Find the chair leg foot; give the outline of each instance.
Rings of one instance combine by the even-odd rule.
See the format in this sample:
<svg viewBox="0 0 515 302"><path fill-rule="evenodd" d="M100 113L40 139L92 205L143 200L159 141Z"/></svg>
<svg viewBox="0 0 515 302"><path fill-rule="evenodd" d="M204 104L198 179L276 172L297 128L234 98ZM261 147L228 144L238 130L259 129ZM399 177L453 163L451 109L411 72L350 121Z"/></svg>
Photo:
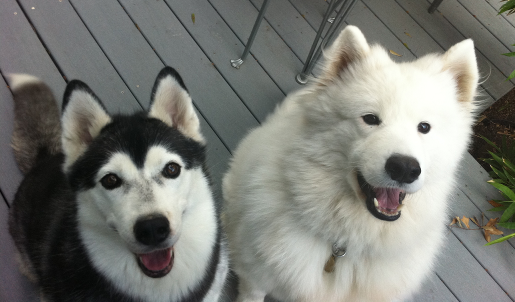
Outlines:
<svg viewBox="0 0 515 302"><path fill-rule="evenodd" d="M296 82L302 85L305 85L308 81L308 77L304 74L302 73L298 73L300 74L297 74L295 78Z"/></svg>
<svg viewBox="0 0 515 302"><path fill-rule="evenodd" d="M241 68L240 67L244 62L240 57L239 59L231 60L230 59L231 65L231 66L237 69Z"/></svg>

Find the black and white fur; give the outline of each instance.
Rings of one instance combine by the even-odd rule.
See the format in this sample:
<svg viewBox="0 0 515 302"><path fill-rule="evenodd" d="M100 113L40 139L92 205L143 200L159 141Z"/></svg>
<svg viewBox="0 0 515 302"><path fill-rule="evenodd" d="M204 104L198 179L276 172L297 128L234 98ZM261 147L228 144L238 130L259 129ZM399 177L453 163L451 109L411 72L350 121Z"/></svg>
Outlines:
<svg viewBox="0 0 515 302"><path fill-rule="evenodd" d="M9 220L10 231L19 251L22 270L40 286L42 298L49 301L217 301L226 278L228 261L218 216L205 167L205 145L191 99L181 78L173 68L166 67L158 75L153 90L150 110L129 115L108 115L102 104L87 85L77 80L70 81L64 94L62 119L59 123L59 111L49 88L35 77L14 74L12 87L15 101L15 130L13 134L13 146L19 166L26 175L15 197ZM142 262L145 255L160 254L166 256L145 258L167 267L154 270Z"/></svg>

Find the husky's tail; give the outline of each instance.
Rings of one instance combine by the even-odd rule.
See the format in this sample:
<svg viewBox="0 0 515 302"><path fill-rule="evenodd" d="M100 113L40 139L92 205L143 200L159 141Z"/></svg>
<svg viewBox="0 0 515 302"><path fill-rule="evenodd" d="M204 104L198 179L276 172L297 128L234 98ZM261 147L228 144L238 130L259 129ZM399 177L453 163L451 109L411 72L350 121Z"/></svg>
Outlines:
<svg viewBox="0 0 515 302"><path fill-rule="evenodd" d="M9 76L11 80L11 87L14 97L14 128L12 138L12 146L16 161L21 171L25 174L35 165L37 161L51 155L61 152L61 134L60 115L57 103L50 88L39 79L30 75L18 74L13 74Z"/></svg>

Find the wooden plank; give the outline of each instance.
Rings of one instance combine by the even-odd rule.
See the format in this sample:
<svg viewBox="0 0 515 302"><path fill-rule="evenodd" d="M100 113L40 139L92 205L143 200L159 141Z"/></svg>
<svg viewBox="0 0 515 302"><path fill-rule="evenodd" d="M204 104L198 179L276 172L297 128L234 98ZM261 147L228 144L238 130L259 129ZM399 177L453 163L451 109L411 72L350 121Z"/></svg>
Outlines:
<svg viewBox="0 0 515 302"><path fill-rule="evenodd" d="M418 57L422 56L429 53L439 52L443 51L442 47L431 38L420 25L419 25L393 0L362 0L368 7L393 33L397 38L407 45L412 52Z"/></svg>
<svg viewBox="0 0 515 302"><path fill-rule="evenodd" d="M493 8L490 4L485 1L465 0L459 0L458 2L475 18L507 48L512 52L515 51L515 46L511 46L515 43L515 28L505 19L500 15L498 15L498 11Z"/></svg>
<svg viewBox="0 0 515 302"><path fill-rule="evenodd" d="M99 1L78 1L74 3L82 17L110 59L127 83L136 84L137 80L132 78L134 73L140 78L149 77L153 80L157 72L136 67L124 69L124 65L131 64L156 65L152 69L158 69L164 66L152 49L155 48L161 58L168 64L177 68L189 89L199 109L218 132L225 143L233 148L248 129L257 125L256 121L220 75L216 72L208 58L200 52L197 46L163 2L150 1L146 3L140 2L123 2L128 12L135 12L135 22L147 37L152 46L148 44L119 4L115 2L106 3ZM171 23L170 27L161 29L166 35L158 35L154 27L166 23ZM143 84L147 93L146 100L150 94L152 86ZM166 45L170 49L161 53L165 39L170 39ZM141 15L149 16L147 20L139 18L139 8L143 9ZM113 35L121 36L117 42L113 41ZM107 33L109 28L116 28L115 32Z"/></svg>
<svg viewBox="0 0 515 302"><path fill-rule="evenodd" d="M465 38L443 15L436 13L430 15L427 11L428 6L426 2L415 0L396 0L399 4L419 25L423 27L428 34L444 49L448 49L453 45L465 39ZM496 100L500 98L510 91L514 86L511 82L505 81L506 77L480 52L476 50L477 61L482 78L481 81L485 81L481 86ZM489 97L483 105L486 109L492 101Z"/></svg>
<svg viewBox="0 0 515 302"><path fill-rule="evenodd" d="M446 286L439 278L435 273L431 273L426 279L423 283L420 290L412 297L404 301L407 302L422 302L445 301L449 302L452 301L458 301L452 293Z"/></svg>
<svg viewBox="0 0 515 302"><path fill-rule="evenodd" d="M501 7L505 2L501 2L501 0L485 0L498 12ZM507 15L507 12L506 12L501 15L501 16L511 24L515 27L515 14Z"/></svg>
<svg viewBox="0 0 515 302"><path fill-rule="evenodd" d="M87 83L105 104L106 108L112 113L121 112L132 112L138 105L137 101L104 54L68 1L50 1L43 4L36 0L21 0L20 2L32 23L35 27L46 47L52 55L67 79L79 79Z"/></svg>
<svg viewBox="0 0 515 302"><path fill-rule="evenodd" d="M455 0L446 0L439 6L438 11L455 26L457 30L467 37L473 38L477 49L484 55L506 76L510 75L515 68L515 62L512 58L500 55L503 53L509 52L509 49L507 48L492 35L460 4Z"/></svg>
<svg viewBox="0 0 515 302"><path fill-rule="evenodd" d="M512 301L493 279L455 236L452 232L447 232L445 242L437 261L435 272L459 301Z"/></svg>
<svg viewBox="0 0 515 302"><path fill-rule="evenodd" d="M310 48L316 34L316 32L287 0L275 0L270 2L265 18L272 27L300 59L303 63L306 59ZM259 9L261 7L263 0L251 0L255 7Z"/></svg>
<svg viewBox="0 0 515 302"><path fill-rule="evenodd" d="M285 94L286 94L301 87L296 82L294 78L303 68L303 61L306 58L298 58L279 35L265 19L263 21L250 51L253 56ZM232 30L239 40L246 44L260 8L255 8L249 1L229 0L210 0L210 2L217 12ZM270 13L269 9L265 15ZM241 48L240 54L244 51ZM245 67L245 63L241 68Z"/></svg>
<svg viewBox="0 0 515 302"><path fill-rule="evenodd" d="M10 145L11 139L11 135L13 128L13 114L14 110L13 105L12 95L6 84L3 80L0 80L0 129L3 129L0 133L0 172L0 188L6 199L9 203L13 201L15 193L23 177L15 162L14 156Z"/></svg>
<svg viewBox="0 0 515 302"><path fill-rule="evenodd" d="M372 44L378 44L401 55L401 57L392 55L391 58L396 61L408 61L416 58L402 43L370 10L362 1L358 1L347 18L345 24L349 24L358 26L365 36L368 42ZM301 14L305 16L306 21L317 31L320 25L328 4L325 0L304 0L300 1L293 1L292 3Z"/></svg>
<svg viewBox="0 0 515 302"><path fill-rule="evenodd" d="M8 208L6 203L0 195L0 281L0 301L25 301L29 302L34 301L39 301L36 286L33 284L24 276L19 271L18 266L15 260L15 249L14 244L8 230L7 222L8 220Z"/></svg>
<svg viewBox="0 0 515 302"><path fill-rule="evenodd" d="M164 66L152 49L152 48L145 40L137 28L128 17L117 1L102 2L103 7L100 9L98 1L70 1L73 7L80 18L102 50L105 55L134 95L143 108L148 109L149 107L151 93L155 78L158 73Z"/></svg>
<svg viewBox="0 0 515 302"><path fill-rule="evenodd" d="M512 285L515 284L515 249L507 242L496 244L491 246L485 247L486 241L483 235L483 231L477 230L466 230L455 228L450 228L456 237L461 241L466 248L503 290L512 297L515 297L515 287ZM452 197L451 208L451 216L468 217L476 217L481 221L481 212L469 199L466 195L457 190ZM476 280L482 283L476 286L486 286L482 277ZM497 301L497 296L494 295L489 299ZM477 228L471 221L470 228ZM493 240L501 236L492 236ZM483 224L486 224L486 219Z"/></svg>
<svg viewBox="0 0 515 302"><path fill-rule="evenodd" d="M213 63L216 69L229 84L243 102L258 120L264 119L269 113L269 108L273 107L285 97L283 93L255 60L250 56L238 71L229 65L230 60L238 58L242 52L243 46L236 36L208 2L201 0L193 0L184 2L166 1L167 5L172 9L173 15L165 7L161 8L162 2L148 1L150 7L157 16L176 19L180 22L203 52L209 63ZM215 106L219 106L223 113L219 116L230 123L227 115L232 113L235 108L222 106L216 103L221 102L223 98L215 102L211 101ZM248 128L258 124L249 120L247 127L232 126L233 131L246 133ZM189 56L185 56L182 61L193 65L193 59ZM243 136L235 134L234 141L238 142ZM196 15L194 24L192 20L192 14ZM206 97L214 93L206 91ZM234 148L236 144L231 144L230 149ZM161 38L157 41L164 42ZM150 34L149 29L145 32ZM206 79L205 85L209 82ZM157 10L162 10L160 14ZM201 76L196 73L196 77ZM190 67L186 67L193 71Z"/></svg>
<svg viewBox="0 0 515 302"><path fill-rule="evenodd" d="M24 73L33 75L42 79L56 92L63 92L65 87L65 82L32 28L19 5L15 0L6 0L2 2L2 9L0 9L0 40L0 69L4 77L11 73Z"/></svg>
<svg viewBox="0 0 515 302"><path fill-rule="evenodd" d="M487 182L491 178L486 170L468 153L466 153L459 166L458 174L459 184L460 188L481 212L493 214L496 212L489 212L487 211L493 207L486 201L493 199L502 199L499 191Z"/></svg>
<svg viewBox="0 0 515 302"><path fill-rule="evenodd" d="M91 1L86 2L78 1L73 4L83 20L93 34L107 56L127 85L131 87L140 103L147 109L149 103L152 86L157 73L164 65L117 2L102 3ZM219 132L226 137L230 144L235 144L233 136L244 135L240 133L234 133L231 127L239 129L249 126L247 121L242 118L254 119L241 104L230 88L209 64L201 64L192 67L194 72L188 72L187 63L178 56L171 56L173 60L170 65L177 67L192 95L197 106L208 104L200 109L204 111L204 115L198 113L201 123L201 129L208 142L208 166L212 174L217 197L220 195L221 177L226 168L230 154L203 116L215 116L210 122L216 125ZM168 40L164 34L159 39L167 40L169 44L165 46L174 49L180 48L185 56L195 52L191 48L187 51L184 43L174 43L173 39ZM217 106L233 108L233 114L238 114L242 117L238 120L231 115L226 114L226 118L232 122L231 124L212 108ZM213 104L212 99L214 95L208 95L205 89L199 93L196 90L204 85L213 93L218 92L217 97L220 101ZM219 80L206 83L211 74L215 79L217 75ZM167 56L163 54L162 58L166 61ZM230 99L234 103L227 103ZM224 129L230 129L224 133ZM108 29L117 29L113 31ZM204 58L204 62L208 61Z"/></svg>

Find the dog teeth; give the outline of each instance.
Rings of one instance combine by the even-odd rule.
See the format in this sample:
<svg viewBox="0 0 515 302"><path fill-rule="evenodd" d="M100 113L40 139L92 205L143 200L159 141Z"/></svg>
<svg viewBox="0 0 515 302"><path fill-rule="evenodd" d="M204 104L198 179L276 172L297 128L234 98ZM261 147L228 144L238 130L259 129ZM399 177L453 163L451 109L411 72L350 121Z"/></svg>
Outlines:
<svg viewBox="0 0 515 302"><path fill-rule="evenodd" d="M374 204L376 208L379 206L378 201L375 197L374 199Z"/></svg>
<svg viewBox="0 0 515 302"><path fill-rule="evenodd" d="M397 211L399 211L405 206L402 204L400 204L397 209Z"/></svg>

